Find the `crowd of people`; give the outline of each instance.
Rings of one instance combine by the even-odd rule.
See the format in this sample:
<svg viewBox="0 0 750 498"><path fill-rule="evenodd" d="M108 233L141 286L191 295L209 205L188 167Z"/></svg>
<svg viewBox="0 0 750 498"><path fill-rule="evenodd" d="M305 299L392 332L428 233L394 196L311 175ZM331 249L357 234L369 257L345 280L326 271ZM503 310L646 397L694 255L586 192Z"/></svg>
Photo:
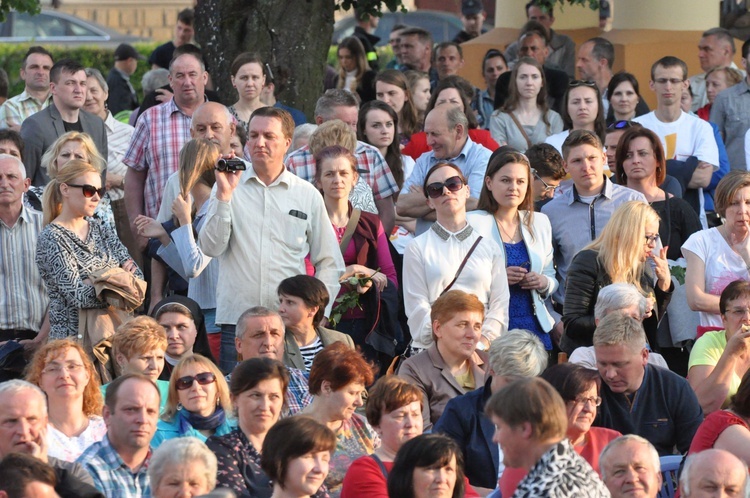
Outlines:
<svg viewBox="0 0 750 498"><path fill-rule="evenodd" d="M732 63L735 40L724 28L708 29L698 43L701 74L673 55L653 61L649 83L658 105L650 112L632 73L613 73L614 46L601 36L579 45L552 29L555 15L532 0L526 6L527 21L514 44L487 51L480 68L464 68L461 43L480 35L484 14L479 0L461 1L463 29L455 41L434 44L429 31L396 25L389 36L395 59L379 62L373 30L378 20L358 12L355 34L341 41L311 120L278 100L286 72L250 52L237 55L229 71L238 99L226 107L212 90L199 48L192 44L193 12L179 13L174 39L151 54L141 101L128 81L142 57L129 45L118 46L108 77L69 58L56 61L41 45L29 48L20 73L26 88L0 108L0 496L141 497L237 496L242 497L655 497L665 484L689 498L721 490L725 496L750 496L750 176L746 155L750 155L750 79ZM470 69L483 75L486 88L477 88L456 73ZM684 458L679 477L660 467ZM742 62L750 60L749 40L742 45Z"/></svg>

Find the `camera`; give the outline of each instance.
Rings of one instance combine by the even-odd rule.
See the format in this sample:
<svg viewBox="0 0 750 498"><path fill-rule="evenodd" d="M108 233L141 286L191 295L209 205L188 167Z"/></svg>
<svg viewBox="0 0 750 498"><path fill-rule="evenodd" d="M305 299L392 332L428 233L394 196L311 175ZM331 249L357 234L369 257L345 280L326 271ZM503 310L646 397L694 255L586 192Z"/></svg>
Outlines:
<svg viewBox="0 0 750 498"><path fill-rule="evenodd" d="M233 158L229 159L220 158L217 162L216 166L216 170L220 172L229 172L233 173L239 171L246 171L246 165L243 160L237 158Z"/></svg>

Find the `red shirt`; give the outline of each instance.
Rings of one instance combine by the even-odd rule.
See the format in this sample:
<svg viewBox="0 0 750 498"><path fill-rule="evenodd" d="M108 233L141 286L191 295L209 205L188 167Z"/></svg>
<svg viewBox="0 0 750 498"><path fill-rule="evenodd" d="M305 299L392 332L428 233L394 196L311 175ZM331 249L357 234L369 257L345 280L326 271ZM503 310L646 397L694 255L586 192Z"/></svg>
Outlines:
<svg viewBox="0 0 750 498"><path fill-rule="evenodd" d="M419 132L412 135L410 140L404 147L401 152L405 155L411 156L416 161L423 153L428 152L432 149L427 143L425 132ZM482 145L491 151L495 151L499 146L495 140L491 136L489 130L477 129L469 129L469 138L474 142Z"/></svg>

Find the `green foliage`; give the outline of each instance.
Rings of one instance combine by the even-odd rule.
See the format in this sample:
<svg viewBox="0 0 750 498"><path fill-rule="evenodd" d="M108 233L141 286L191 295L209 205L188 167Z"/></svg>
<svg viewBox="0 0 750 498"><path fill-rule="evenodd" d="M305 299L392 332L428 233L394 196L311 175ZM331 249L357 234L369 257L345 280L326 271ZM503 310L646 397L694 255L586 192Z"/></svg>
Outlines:
<svg viewBox="0 0 750 498"><path fill-rule="evenodd" d="M380 17L384 7L388 9L390 12L394 12L398 9L405 13L407 10L401 0L341 0L339 4L337 1L336 10L342 10L346 11L357 8L362 10L369 15Z"/></svg>
<svg viewBox="0 0 750 498"><path fill-rule="evenodd" d="M88 47L65 48L45 45L53 56L54 60L57 60L68 57L78 61L86 67L92 67L100 70L105 78L114 64L114 48L108 49L99 48L94 46ZM0 44L0 67L6 70L10 80L9 96L13 96L21 93L24 88L24 83L20 78L21 63L26 52L32 44ZM131 76L131 82L138 95L141 96L141 78L150 68L146 61L140 61L135 74ZM147 57L156 47L158 43L133 44L137 51Z"/></svg>
<svg viewBox="0 0 750 498"><path fill-rule="evenodd" d="M20 12L26 12L32 14L36 14L40 12L40 4L39 0L0 0L0 22L4 21L7 15L12 9Z"/></svg>

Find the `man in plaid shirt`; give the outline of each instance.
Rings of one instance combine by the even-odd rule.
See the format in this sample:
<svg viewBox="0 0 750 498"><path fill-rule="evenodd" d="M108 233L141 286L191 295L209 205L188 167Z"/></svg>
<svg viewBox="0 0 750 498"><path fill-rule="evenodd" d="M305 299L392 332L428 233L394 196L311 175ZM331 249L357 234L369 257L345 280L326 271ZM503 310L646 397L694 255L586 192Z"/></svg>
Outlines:
<svg viewBox="0 0 750 498"><path fill-rule="evenodd" d="M378 214L383 225L386 234L390 234L395 224L395 206L392 196L398 192L398 186L388 165L380 152L374 147L358 140L356 150L352 151L357 159L357 166L360 176L360 181L354 188L350 197L353 207ZM338 119L350 126L356 135L359 108L358 101L351 93L341 89L331 89L318 99L315 110L315 120L318 125L329 120ZM286 168L301 178L313 183L316 169L315 158L307 145L290 154L285 161ZM364 181L370 188L371 192L364 186L358 185ZM371 194L374 198L374 207L369 202Z"/></svg>
<svg viewBox="0 0 750 498"><path fill-rule="evenodd" d="M169 81L174 93L173 98L161 105L150 108L139 118L128 149L123 160L128 167L125 179L125 196L127 212L132 225L137 216L143 214L152 218L157 217L165 185L169 176L177 170L179 165L179 153L183 145L190 140L190 129L192 114L205 100L204 91L208 76L203 63L199 56L191 53L183 53L172 60L169 77ZM136 235L140 247L145 248L147 239ZM137 233L136 227L132 226L133 234Z"/></svg>
<svg viewBox="0 0 750 498"><path fill-rule="evenodd" d="M50 70L53 64L53 58L47 50L40 46L32 46L27 51L21 64L20 75L25 83L24 91L20 94L9 99L0 106L0 128L9 128L16 131L20 131L21 125L25 119L47 107L51 101L50 88Z"/></svg>

